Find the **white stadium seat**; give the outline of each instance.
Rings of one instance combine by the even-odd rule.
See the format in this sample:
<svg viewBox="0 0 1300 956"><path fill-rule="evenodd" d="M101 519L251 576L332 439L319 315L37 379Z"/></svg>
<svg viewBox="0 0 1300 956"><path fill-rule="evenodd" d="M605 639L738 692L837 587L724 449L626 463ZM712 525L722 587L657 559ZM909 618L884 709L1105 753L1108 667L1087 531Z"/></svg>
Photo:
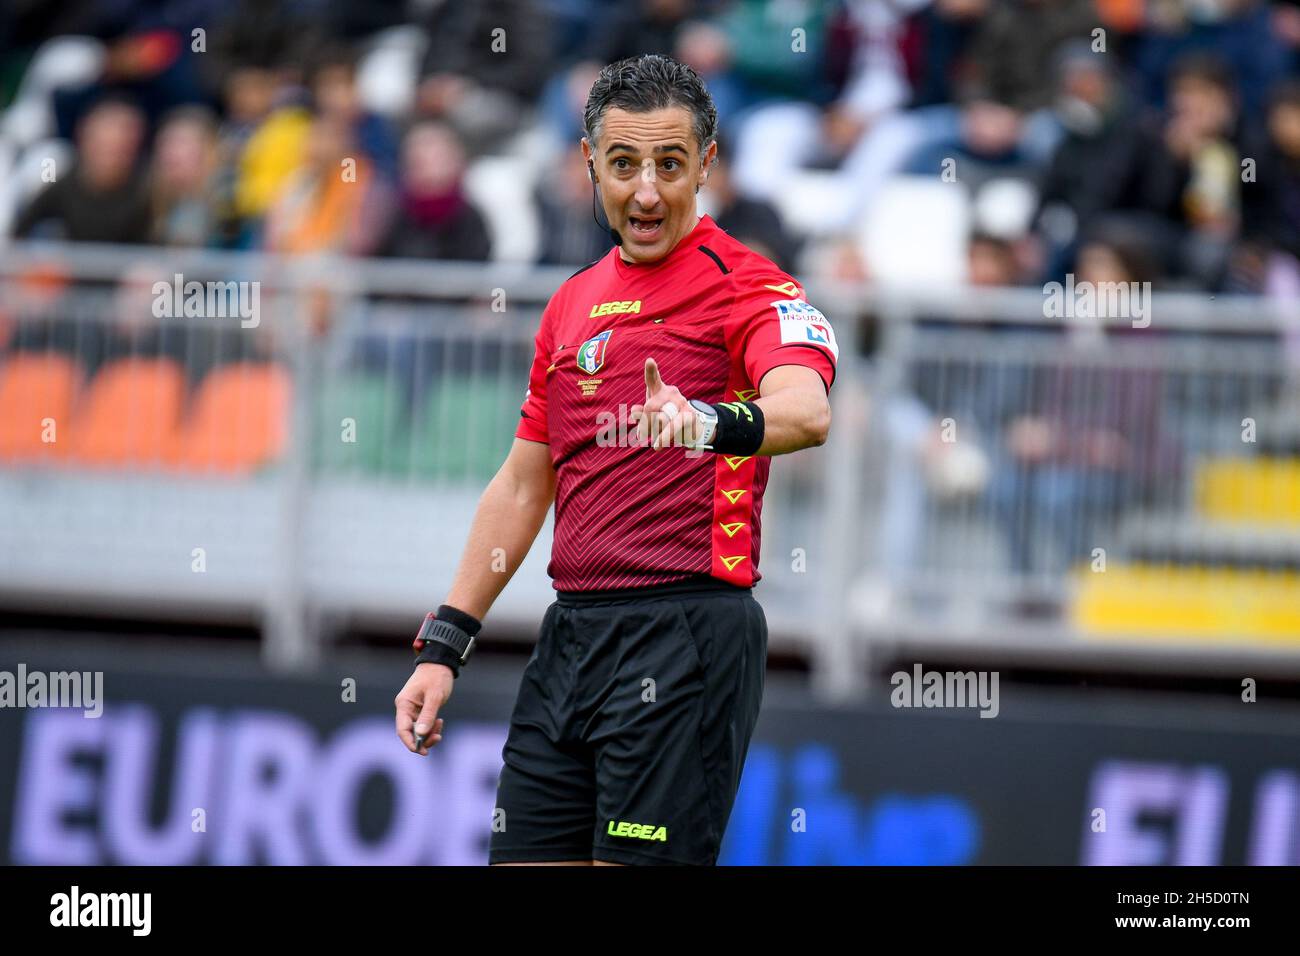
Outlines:
<svg viewBox="0 0 1300 956"><path fill-rule="evenodd" d="M839 174L827 171L801 170L790 175L783 187L772 194L771 200L786 227L796 234L813 238L821 237L828 232L827 223L835 219L834 212L842 206L844 198L838 185L840 181Z"/></svg>
<svg viewBox="0 0 1300 956"><path fill-rule="evenodd" d="M383 116L393 118L407 115L413 107L419 68L427 41L419 27L403 26L386 30L376 35L368 51L362 57L357 68L357 87L359 98L366 109Z"/></svg>
<svg viewBox="0 0 1300 956"><path fill-rule="evenodd" d="M533 162L516 156L486 156L473 161L466 172L465 185L469 198L485 218L492 239L493 261L508 262L530 262L535 259L540 242L540 227L531 191L534 180Z"/></svg>
<svg viewBox="0 0 1300 956"><path fill-rule="evenodd" d="M1038 202L1037 189L1023 179L1007 177L988 181L980 189L975 199L974 208L975 227L980 231L1008 240L1013 240L1028 233Z"/></svg>
<svg viewBox="0 0 1300 956"><path fill-rule="evenodd" d="M964 281L967 274L967 242L972 216L968 190L964 184L942 182L931 176L896 176L888 182L868 208L858 234L858 240L873 280L888 284L956 284Z"/></svg>

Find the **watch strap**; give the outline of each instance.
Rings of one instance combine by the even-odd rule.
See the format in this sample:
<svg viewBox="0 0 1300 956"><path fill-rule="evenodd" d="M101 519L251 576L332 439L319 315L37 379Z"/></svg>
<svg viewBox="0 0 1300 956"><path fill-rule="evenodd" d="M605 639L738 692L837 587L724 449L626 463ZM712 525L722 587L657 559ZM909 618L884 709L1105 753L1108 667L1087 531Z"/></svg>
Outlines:
<svg viewBox="0 0 1300 956"><path fill-rule="evenodd" d="M433 611L426 616L414 642L416 653L422 652L432 644L444 645L456 652L458 663L464 665L472 653L476 638L451 622L438 619Z"/></svg>
<svg viewBox="0 0 1300 956"><path fill-rule="evenodd" d="M696 399L689 401L698 418L701 414L701 409L708 409L708 434L700 435L695 443L687 447L697 450L711 450L711 443L717 434L719 417L716 407L704 401Z"/></svg>

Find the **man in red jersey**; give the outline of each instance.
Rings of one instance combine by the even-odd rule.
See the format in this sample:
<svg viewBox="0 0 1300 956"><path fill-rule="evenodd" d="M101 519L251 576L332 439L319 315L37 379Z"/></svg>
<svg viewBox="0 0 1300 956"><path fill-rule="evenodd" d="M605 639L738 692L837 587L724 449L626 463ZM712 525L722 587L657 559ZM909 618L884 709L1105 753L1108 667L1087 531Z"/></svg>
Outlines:
<svg viewBox="0 0 1300 956"><path fill-rule="evenodd" d="M716 111L696 73L665 56L647 55L614 63L601 72L588 97L582 150L617 244L608 254L569 277L546 306L535 339L535 356L512 451L482 496L452 589L420 630L416 670L396 699L398 736L420 755L441 740L441 710L487 612L526 554L554 501L554 542L548 572L557 591L523 677L504 752L488 861L495 863L715 864L761 702L768 626L752 592L758 573L761 504L772 456L824 444L831 423L828 396L839 353L832 328L793 279L696 212L696 197L716 156ZM492 560L505 551L505 574Z"/></svg>

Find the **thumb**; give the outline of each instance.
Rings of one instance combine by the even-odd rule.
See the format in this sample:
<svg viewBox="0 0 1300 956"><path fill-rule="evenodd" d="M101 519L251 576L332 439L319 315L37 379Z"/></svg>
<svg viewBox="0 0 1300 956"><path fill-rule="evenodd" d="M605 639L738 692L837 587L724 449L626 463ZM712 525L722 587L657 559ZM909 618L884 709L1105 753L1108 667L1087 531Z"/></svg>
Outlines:
<svg viewBox="0 0 1300 956"><path fill-rule="evenodd" d="M426 699L414 726L414 733L420 735L428 735L434 724L437 712L436 701L431 693Z"/></svg>
<svg viewBox="0 0 1300 956"><path fill-rule="evenodd" d="M653 358L647 358L645 368L645 377L647 393L647 399L664 386L658 370L656 362Z"/></svg>

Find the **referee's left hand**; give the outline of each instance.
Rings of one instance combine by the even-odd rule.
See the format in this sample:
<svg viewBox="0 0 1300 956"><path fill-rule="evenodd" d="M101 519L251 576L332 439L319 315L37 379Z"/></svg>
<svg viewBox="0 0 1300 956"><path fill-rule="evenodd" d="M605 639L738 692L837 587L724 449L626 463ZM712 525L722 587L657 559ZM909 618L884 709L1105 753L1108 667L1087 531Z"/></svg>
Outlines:
<svg viewBox="0 0 1300 956"><path fill-rule="evenodd" d="M654 450L673 444L682 444L694 435L695 415L687 399L678 388L664 384L654 358L647 358L645 365L646 399L645 404L631 406L630 417L636 423L638 444L642 445L649 441ZM665 406L670 404L674 406L665 412Z"/></svg>

